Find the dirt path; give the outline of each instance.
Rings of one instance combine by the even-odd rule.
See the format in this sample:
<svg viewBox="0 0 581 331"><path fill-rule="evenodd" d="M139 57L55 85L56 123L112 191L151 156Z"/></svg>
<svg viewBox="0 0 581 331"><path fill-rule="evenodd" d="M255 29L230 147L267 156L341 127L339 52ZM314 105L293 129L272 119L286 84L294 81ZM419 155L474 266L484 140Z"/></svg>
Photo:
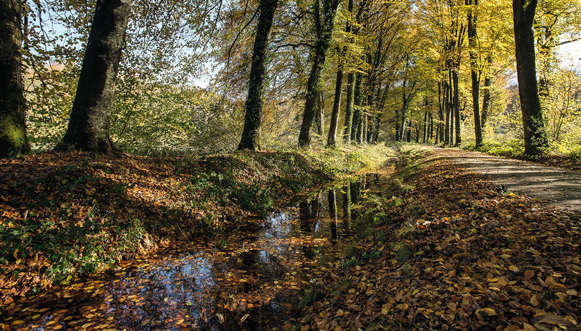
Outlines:
<svg viewBox="0 0 581 331"><path fill-rule="evenodd" d="M486 175L495 182L505 188L507 192L513 192L523 194L549 203L570 211L581 216L581 174L557 168L540 165L524 161L508 159L479 153L453 149L432 147L431 149L436 154L436 158L443 158L451 160L461 167Z"/></svg>

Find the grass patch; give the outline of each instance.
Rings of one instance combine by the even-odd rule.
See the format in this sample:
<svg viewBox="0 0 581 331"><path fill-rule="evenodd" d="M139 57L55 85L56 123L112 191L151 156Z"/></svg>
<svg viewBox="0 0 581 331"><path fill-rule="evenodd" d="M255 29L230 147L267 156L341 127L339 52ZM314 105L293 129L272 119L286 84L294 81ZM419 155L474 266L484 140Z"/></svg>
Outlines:
<svg viewBox="0 0 581 331"><path fill-rule="evenodd" d="M330 148L322 150L303 150L302 152L311 159L318 169L322 169L338 177L346 176L373 170L385 165L389 159L395 158L396 154L393 149L382 144L377 144L356 149L348 148Z"/></svg>

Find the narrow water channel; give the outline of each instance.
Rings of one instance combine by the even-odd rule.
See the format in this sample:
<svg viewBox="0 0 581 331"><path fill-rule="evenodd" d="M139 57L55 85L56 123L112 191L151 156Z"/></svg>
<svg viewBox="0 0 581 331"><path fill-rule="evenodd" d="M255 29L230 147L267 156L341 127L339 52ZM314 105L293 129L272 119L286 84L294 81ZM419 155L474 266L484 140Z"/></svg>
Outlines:
<svg viewBox="0 0 581 331"><path fill-rule="evenodd" d="M289 207L269 214L261 224L253 228L240 229L209 244L188 245L178 250L123 263L114 271L67 285L58 290L31 296L10 306L0 314L0 329L17 330L193 330L286 330L300 323L296 322L297 308L306 290L313 287L321 270L339 265L345 246L350 245L351 222L357 210L353 208L364 191L377 191L382 181L378 175L367 175L356 181L341 183L303 199Z"/></svg>

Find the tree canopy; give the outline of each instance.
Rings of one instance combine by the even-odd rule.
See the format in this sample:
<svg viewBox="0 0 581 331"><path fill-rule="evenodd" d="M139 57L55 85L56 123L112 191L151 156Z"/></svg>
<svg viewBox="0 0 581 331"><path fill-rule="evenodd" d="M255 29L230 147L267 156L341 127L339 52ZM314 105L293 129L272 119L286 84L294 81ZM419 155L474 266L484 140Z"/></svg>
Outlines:
<svg viewBox="0 0 581 331"><path fill-rule="evenodd" d="M159 153L209 152L232 150L248 139L248 132L260 133L262 147L322 144L332 148L340 145L403 141L455 145L518 141L528 154L544 153L548 148L568 152L580 138L576 115L579 110L579 68L561 59L558 52L560 45L580 43L581 33L579 21L581 1L543 0L528 2L500 0L313 0L281 1L274 12L268 39L256 38L265 32L263 3L255 0L217 0L159 1L139 0L132 3L123 37L114 94L106 116L99 115L113 147L135 153ZM83 57L88 46L89 32L101 23L92 19L97 1L75 1L38 0L23 2L14 17L18 30L6 30L3 35L22 35L20 74L23 78L22 91L26 106L9 106L24 114L28 133L24 135L34 150L50 150L63 138L74 104L88 97L79 93ZM256 128L243 131L251 96L260 110ZM259 82L252 73L258 42L264 69ZM529 115L529 105L535 94L535 111ZM28 151L28 147L10 147L14 150ZM519 96L514 93L516 85L522 90Z"/></svg>

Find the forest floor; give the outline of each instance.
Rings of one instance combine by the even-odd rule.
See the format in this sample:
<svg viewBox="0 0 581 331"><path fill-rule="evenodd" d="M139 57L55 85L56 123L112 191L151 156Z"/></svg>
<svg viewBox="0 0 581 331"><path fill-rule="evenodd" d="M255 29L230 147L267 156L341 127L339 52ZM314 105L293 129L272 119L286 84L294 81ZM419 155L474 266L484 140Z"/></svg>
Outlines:
<svg viewBox="0 0 581 331"><path fill-rule="evenodd" d="M506 191L501 185L508 185L511 177L525 173L530 175L529 181L537 181L546 173L557 172L564 177L563 170L551 170L521 162L495 158L467 152L436 148L424 149L413 148L402 152L403 164L392 193L379 197L371 195L361 203L361 220L370 220L358 231L356 241L346 252L341 266L321 275L311 289L315 302L305 307L301 330L512 330L578 330L581 302L581 256L579 219L572 213L530 197ZM482 174L504 165L508 166L495 177L502 181L497 184Z"/></svg>
<svg viewBox="0 0 581 331"><path fill-rule="evenodd" d="M291 153L249 153L193 159L128 157L90 158L84 154L50 153L0 161L0 211L3 219L0 225L0 307L0 330L62 329L111 330L123 329L312 330L574 330L579 328L581 312L581 230L577 214L511 191L523 191L502 182L492 182L476 164L491 172L506 164L506 170L497 177L510 181L511 173L534 169L524 177L534 182L548 172L529 164L448 149L405 147L399 152L400 166L396 172L384 163L392 151L381 146L347 152L320 151L328 161L320 163L313 157ZM353 173L369 155L385 166L366 179L324 187L337 172ZM545 185L567 185L561 177ZM292 202L298 194L304 200Z"/></svg>

